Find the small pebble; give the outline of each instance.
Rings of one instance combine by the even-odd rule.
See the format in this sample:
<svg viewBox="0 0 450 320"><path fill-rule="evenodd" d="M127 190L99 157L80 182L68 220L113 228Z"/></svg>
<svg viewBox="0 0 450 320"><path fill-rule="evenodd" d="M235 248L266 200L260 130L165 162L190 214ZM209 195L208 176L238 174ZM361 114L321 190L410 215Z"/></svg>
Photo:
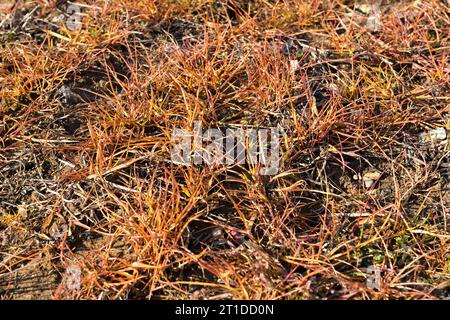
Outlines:
<svg viewBox="0 0 450 320"><path fill-rule="evenodd" d="M376 181L381 177L381 174L378 172L369 172L365 174L364 173L363 180L364 184L367 189L371 188Z"/></svg>
<svg viewBox="0 0 450 320"><path fill-rule="evenodd" d="M68 86L65 85L58 89L57 93L61 98L61 102L64 104L75 104L80 101L79 100L78 96L74 93L72 91Z"/></svg>
<svg viewBox="0 0 450 320"><path fill-rule="evenodd" d="M447 133L445 128L441 127L433 129L432 129L427 132L422 133L421 136L421 141L430 143L434 145L437 144L445 144L447 139Z"/></svg>

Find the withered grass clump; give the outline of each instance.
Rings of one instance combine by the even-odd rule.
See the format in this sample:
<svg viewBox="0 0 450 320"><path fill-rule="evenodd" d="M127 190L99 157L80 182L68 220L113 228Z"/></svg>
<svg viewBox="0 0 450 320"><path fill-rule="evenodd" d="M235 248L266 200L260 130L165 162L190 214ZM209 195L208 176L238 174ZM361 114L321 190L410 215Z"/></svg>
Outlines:
<svg viewBox="0 0 450 320"><path fill-rule="evenodd" d="M140 1L136 0L86 1L78 2L82 19L79 29L68 28L67 1L11 1L0 8L0 298L120 299L438 299L449 296L450 278L450 160L450 20L447 0L379 2L372 8L361 1L319 0ZM253 165L213 166L179 166L170 162L171 133L178 128L191 128L198 119L205 128L250 126L282 128L281 163L277 175L263 176ZM80 286L67 286L68 268L81 269ZM378 272L381 280L374 284L371 269ZM373 28L373 14L377 15L379 28Z"/></svg>

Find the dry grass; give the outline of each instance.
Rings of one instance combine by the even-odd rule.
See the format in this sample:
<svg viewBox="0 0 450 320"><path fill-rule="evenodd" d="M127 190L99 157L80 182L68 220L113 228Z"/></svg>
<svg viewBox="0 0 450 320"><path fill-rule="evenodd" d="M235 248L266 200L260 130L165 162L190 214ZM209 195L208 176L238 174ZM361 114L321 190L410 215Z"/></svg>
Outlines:
<svg viewBox="0 0 450 320"><path fill-rule="evenodd" d="M80 30L70 31L58 16L65 11L66 1L12 1L10 6L0 6L0 84L0 298L41 297L91 299L193 298L206 299L431 299L449 297L450 123L450 20L447 1L427 1L380 3L382 28L375 32L368 27L367 17L353 2L340 0L319 1L207 0L154 1L120 0L82 2L83 24ZM172 131L177 128L191 128L194 120L200 120L205 128L246 125L283 128L282 161L278 175L260 176L256 167L245 165L210 167L203 165L184 167L169 162ZM82 269L81 289L69 290L64 286L65 270L74 265ZM368 267L379 267L382 280L379 290L367 287ZM423 134L435 128L447 128L447 140L437 143L423 139ZM364 174L380 173L369 187L363 180ZM61 86L70 87L74 95L61 97ZM29 289L19 285L36 278ZM12 279L19 279L18 286L11 286Z"/></svg>

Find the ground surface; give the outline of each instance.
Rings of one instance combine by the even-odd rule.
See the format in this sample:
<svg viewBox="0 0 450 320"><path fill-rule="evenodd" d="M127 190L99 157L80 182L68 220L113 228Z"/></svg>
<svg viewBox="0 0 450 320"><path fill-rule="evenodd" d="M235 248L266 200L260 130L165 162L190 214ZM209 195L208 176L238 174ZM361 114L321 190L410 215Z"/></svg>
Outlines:
<svg viewBox="0 0 450 320"><path fill-rule="evenodd" d="M105 0L76 3L81 19L67 1L1 1L0 18L0 299L46 298L157 299L189 298L210 299L412 299L449 297L450 133L450 21L448 1L363 2L341 1L186 0L174 1ZM252 165L181 167L168 162L172 131L177 128L192 128L193 120L200 120L205 128L246 126L283 128L282 159L278 174L263 177ZM372 272L379 272L380 279L374 281Z"/></svg>

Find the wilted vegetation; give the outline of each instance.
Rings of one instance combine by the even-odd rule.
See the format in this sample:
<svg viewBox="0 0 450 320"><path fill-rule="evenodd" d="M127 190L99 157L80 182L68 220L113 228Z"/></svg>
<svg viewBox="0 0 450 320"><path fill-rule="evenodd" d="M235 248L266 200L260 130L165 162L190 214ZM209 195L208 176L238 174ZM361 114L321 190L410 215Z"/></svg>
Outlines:
<svg viewBox="0 0 450 320"><path fill-rule="evenodd" d="M0 12L0 298L155 299L195 298L204 299L404 299L443 298L449 296L450 120L450 21L448 1L389 1L370 4L340 0L178 0L107 0L78 2L82 19L79 28L71 28L67 21L77 22L67 10L71 2L41 1L2 1ZM206 128L237 127L276 127L283 130L280 167L277 175L263 176L253 165L181 166L170 163L171 134L175 128L191 128L196 119ZM81 269L81 286L66 287L67 268ZM377 270L382 280L373 285L370 270Z"/></svg>

